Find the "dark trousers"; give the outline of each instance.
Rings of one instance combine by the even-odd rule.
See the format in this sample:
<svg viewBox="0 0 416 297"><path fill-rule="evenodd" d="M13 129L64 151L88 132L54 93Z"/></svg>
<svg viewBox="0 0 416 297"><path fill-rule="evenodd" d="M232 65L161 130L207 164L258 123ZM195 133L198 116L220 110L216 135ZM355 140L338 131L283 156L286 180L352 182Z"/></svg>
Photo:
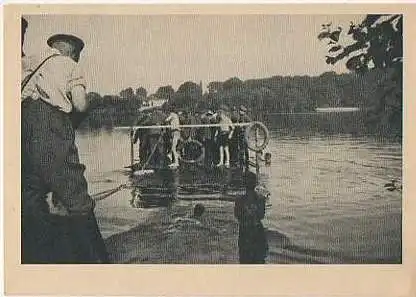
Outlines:
<svg viewBox="0 0 416 297"><path fill-rule="evenodd" d="M22 120L21 132L22 154L22 185L27 189L42 189L46 192L53 192L54 196L58 200L72 212L87 212L94 207L94 202L88 194L87 182L84 176L85 166L81 164L79 159L78 150L75 144L75 134L69 115L60 111L56 108L40 100L35 100L27 99L22 102ZM24 199L23 204L27 204L28 201Z"/></svg>
<svg viewBox="0 0 416 297"><path fill-rule="evenodd" d="M61 216L49 214L39 215L35 216L31 215L26 215L22 216L22 264L100 264L109 263L108 256L106 252L104 242L101 236L94 213L85 215L67 216Z"/></svg>
<svg viewBox="0 0 416 297"><path fill-rule="evenodd" d="M229 142L230 159L230 163L234 166L237 166L239 162L239 156L238 141L238 137L234 134Z"/></svg>
<svg viewBox="0 0 416 297"><path fill-rule="evenodd" d="M239 141L238 139L239 153L239 163L240 167L244 168L248 168L249 166L248 164L249 160L249 151L248 146L246 142L245 138L240 136Z"/></svg>
<svg viewBox="0 0 416 297"><path fill-rule="evenodd" d="M239 258L240 264L264 264L267 253L268 247L266 235L264 228L261 222L251 225L240 224L239 229L239 237L238 241L239 251Z"/></svg>
<svg viewBox="0 0 416 297"><path fill-rule="evenodd" d="M214 157L214 145L212 140L210 139L206 139L203 141L205 153L204 165L209 168L210 167L212 166Z"/></svg>
<svg viewBox="0 0 416 297"><path fill-rule="evenodd" d="M22 103L22 124L21 129L22 156L21 181L22 193L21 197L22 207L22 263L99 263L107 261L104 244L93 213L95 203L88 194L87 183L84 176L85 166L80 163L77 149L75 145L75 135L69 116L56 108L40 100L25 99ZM54 201L67 211L67 216L50 215L46 196L47 192L52 192Z"/></svg>
<svg viewBox="0 0 416 297"><path fill-rule="evenodd" d="M166 155L164 155L164 153L163 138L161 138L162 134L150 134L148 137L148 159L150 156L148 167L153 168L163 168L164 166ZM151 153L153 155L150 157ZM148 160L146 159L145 163Z"/></svg>

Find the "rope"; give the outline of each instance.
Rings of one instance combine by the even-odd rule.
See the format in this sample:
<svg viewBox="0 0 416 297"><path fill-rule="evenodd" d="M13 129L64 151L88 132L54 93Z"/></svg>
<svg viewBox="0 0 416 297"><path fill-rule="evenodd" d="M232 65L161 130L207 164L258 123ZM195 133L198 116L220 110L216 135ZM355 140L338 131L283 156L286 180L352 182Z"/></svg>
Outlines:
<svg viewBox="0 0 416 297"><path fill-rule="evenodd" d="M93 195L91 195L91 198L96 201L100 201L108 197L129 186L127 183L124 183L112 189L102 191ZM158 141L154 146L151 153L145 163L140 170L142 170L147 166L156 150L158 144L161 143L161 142L163 135L161 135L158 140Z"/></svg>
<svg viewBox="0 0 416 297"><path fill-rule="evenodd" d="M99 201L104 199L110 196L128 186L128 184L124 183L115 188L107 190L91 195L91 198L95 201Z"/></svg>

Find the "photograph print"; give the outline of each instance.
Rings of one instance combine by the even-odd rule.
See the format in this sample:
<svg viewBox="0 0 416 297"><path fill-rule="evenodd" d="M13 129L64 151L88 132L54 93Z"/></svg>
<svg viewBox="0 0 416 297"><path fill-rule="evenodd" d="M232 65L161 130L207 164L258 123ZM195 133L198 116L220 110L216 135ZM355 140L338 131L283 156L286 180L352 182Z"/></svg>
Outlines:
<svg viewBox="0 0 416 297"><path fill-rule="evenodd" d="M402 264L402 198L403 14L261 15L206 15L202 14L112 15L26 14L21 20L21 264L395 264Z"/></svg>

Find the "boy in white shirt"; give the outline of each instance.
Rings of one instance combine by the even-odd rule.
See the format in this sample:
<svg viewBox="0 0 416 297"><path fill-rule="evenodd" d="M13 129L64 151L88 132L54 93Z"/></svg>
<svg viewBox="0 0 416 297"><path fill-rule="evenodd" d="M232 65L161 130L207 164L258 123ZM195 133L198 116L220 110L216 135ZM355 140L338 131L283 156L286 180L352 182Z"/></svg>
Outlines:
<svg viewBox="0 0 416 297"><path fill-rule="evenodd" d="M175 168L179 166L179 154L177 151L177 146L181 135L180 134L180 126L179 128L180 123L178 114L176 113L172 110L166 120L164 121L169 123L171 127L172 139L172 143L170 151L171 156L168 156L171 158L172 162L168 167Z"/></svg>
<svg viewBox="0 0 416 297"><path fill-rule="evenodd" d="M234 129L232 123L231 119L227 116L225 111L226 107L221 107L218 112L218 118L220 126L218 130L216 131L216 135L218 138L220 158L219 162L216 167L224 166L228 168L230 165L230 161L229 142L232 137Z"/></svg>

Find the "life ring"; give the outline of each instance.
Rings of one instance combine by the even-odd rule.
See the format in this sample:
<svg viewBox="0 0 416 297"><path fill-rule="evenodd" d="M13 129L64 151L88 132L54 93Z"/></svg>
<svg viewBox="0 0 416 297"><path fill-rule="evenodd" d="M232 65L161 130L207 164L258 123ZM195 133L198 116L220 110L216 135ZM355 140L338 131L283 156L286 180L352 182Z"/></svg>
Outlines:
<svg viewBox="0 0 416 297"><path fill-rule="evenodd" d="M179 155L179 158L182 162L190 164L191 163L198 163L202 161L204 159L205 155L205 149L203 145L198 141L194 139L188 139L182 144L182 148ZM198 146L199 153L198 155L188 159L189 158L184 158L183 154L183 150L190 145L194 145Z"/></svg>
<svg viewBox="0 0 416 297"><path fill-rule="evenodd" d="M260 152L264 150L268 144L269 140L269 132L266 126L260 122L252 122L245 130L245 138L247 145L248 149L249 149L256 152ZM262 132L258 134L257 135L262 134L262 139L263 137L262 143L258 143L259 138L255 135L258 131ZM254 135L254 141L251 140Z"/></svg>

